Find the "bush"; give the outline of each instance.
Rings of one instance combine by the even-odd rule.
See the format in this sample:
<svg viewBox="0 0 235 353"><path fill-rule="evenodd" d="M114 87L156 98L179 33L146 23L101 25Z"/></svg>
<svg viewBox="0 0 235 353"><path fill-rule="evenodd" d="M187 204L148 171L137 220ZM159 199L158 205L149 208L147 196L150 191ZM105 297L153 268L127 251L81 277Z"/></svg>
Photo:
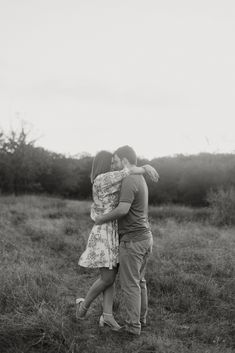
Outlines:
<svg viewBox="0 0 235 353"><path fill-rule="evenodd" d="M213 224L218 225L234 225L235 223L235 190L232 186L228 189L220 188L215 191L211 191L208 196L207 199L209 203L211 210L211 220Z"/></svg>

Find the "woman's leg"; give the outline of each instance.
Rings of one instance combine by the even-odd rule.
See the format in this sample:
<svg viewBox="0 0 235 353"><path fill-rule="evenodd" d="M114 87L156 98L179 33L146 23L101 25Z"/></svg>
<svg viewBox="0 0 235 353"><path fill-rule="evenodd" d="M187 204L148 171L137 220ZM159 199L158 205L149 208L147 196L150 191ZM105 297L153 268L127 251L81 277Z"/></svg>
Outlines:
<svg viewBox="0 0 235 353"><path fill-rule="evenodd" d="M112 269L105 268L101 268L100 271L100 276L93 284L88 291L84 301L81 306L81 311L87 311L89 307L94 300L100 293L104 292L105 302L108 306L109 307L113 297L113 289L112 289L105 294L105 290L109 287L112 286L115 280L116 275L117 271L116 268Z"/></svg>
<svg viewBox="0 0 235 353"><path fill-rule="evenodd" d="M103 312L108 314L112 314L113 310L113 301L114 297L115 285L114 283L118 269L116 268L113 269L114 273L114 279L112 284L103 291Z"/></svg>
<svg viewBox="0 0 235 353"><path fill-rule="evenodd" d="M103 291L103 312L108 314L112 314L113 310L113 303L115 287L115 284L113 284L111 285Z"/></svg>
<svg viewBox="0 0 235 353"><path fill-rule="evenodd" d="M114 281L113 284L106 288L103 292L103 313L100 318L100 326L108 325L111 329L115 331L119 331L121 328L121 327L116 321L113 316L113 305L115 286ZM115 280L117 269L115 269L116 273L115 274L114 280Z"/></svg>

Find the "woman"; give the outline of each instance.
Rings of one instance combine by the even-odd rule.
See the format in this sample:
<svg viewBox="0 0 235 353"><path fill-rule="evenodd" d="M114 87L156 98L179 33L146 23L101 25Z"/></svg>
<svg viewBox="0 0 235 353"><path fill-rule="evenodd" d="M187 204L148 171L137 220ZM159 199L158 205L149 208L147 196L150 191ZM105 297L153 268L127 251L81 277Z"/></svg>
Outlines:
<svg viewBox="0 0 235 353"><path fill-rule="evenodd" d="M119 240L118 236L117 221L113 221L100 225L94 225L89 236L86 249L79 259L79 265L84 267L100 269L100 276L90 288L85 298L79 298L75 301L77 305L76 316L79 319L83 319L93 300L103 291L103 313L100 318L100 326L109 325L111 329L116 331L121 328L113 317L112 308L113 310L114 284L115 278L117 273ZM157 178L155 169L148 165L141 167L131 167L131 169L126 168L120 171L111 171L112 153L105 151L101 151L96 156L93 162L91 176L91 181L93 185L93 203L91 207L91 218L95 221L95 217L109 212L117 206L118 202L118 198L122 180L129 174L142 174L147 173L153 179Z"/></svg>

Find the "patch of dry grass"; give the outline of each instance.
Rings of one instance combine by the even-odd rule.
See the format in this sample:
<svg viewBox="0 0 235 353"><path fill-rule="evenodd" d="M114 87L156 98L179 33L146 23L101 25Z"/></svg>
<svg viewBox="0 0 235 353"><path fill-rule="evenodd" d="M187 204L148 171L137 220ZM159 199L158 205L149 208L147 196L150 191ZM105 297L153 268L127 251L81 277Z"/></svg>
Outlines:
<svg viewBox="0 0 235 353"><path fill-rule="evenodd" d="M182 206L170 204L169 205L155 206L150 206L149 209L149 217L150 219L159 220L163 220L171 218L177 221L178 222L186 222L197 221L204 222L209 220L211 214L211 210L208 208L194 208L186 206Z"/></svg>
<svg viewBox="0 0 235 353"><path fill-rule="evenodd" d="M103 330L98 328L98 321L101 310L101 297L94 302L85 321L76 322L73 302L77 296L83 296L97 275L97 271L90 271L78 267L77 261L86 244L92 222L89 217L90 202L71 201L45 197L25 196L23 197L5 197L0 199L0 312L0 353L44 352L79 353L85 352L112 353L132 352L189 353L232 353L234 349L234 268L235 250L234 228L217 228L206 222L198 222L199 209L193 216L193 209L179 208L161 210L162 217L158 217L159 209L150 208L151 224L154 237L154 248L147 275L149 286L149 324L139 338L132 338L112 332L108 329ZM114 304L115 314L118 320L123 320L123 310L121 292L117 280L117 293Z"/></svg>

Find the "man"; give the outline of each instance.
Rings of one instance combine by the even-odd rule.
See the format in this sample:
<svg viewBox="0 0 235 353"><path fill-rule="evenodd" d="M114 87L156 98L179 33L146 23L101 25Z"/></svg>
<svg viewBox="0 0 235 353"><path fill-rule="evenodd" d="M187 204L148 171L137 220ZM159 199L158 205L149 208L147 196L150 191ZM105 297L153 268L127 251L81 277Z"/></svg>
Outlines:
<svg viewBox="0 0 235 353"><path fill-rule="evenodd" d="M120 240L119 265L120 282L123 293L127 317L125 330L133 334L139 335L141 331L141 326L146 326L146 321L148 306L147 290L145 278L145 274L147 261L152 249L153 240L148 221L148 189L143 175L130 175L123 179L118 206L111 212L100 217L96 220L96 224L100 224L117 219L118 219L118 227ZM116 150L113 159L114 169L121 169L125 167L132 166L137 164L137 158L134 150L128 146L123 146ZM157 177L156 182L159 176L156 172Z"/></svg>

